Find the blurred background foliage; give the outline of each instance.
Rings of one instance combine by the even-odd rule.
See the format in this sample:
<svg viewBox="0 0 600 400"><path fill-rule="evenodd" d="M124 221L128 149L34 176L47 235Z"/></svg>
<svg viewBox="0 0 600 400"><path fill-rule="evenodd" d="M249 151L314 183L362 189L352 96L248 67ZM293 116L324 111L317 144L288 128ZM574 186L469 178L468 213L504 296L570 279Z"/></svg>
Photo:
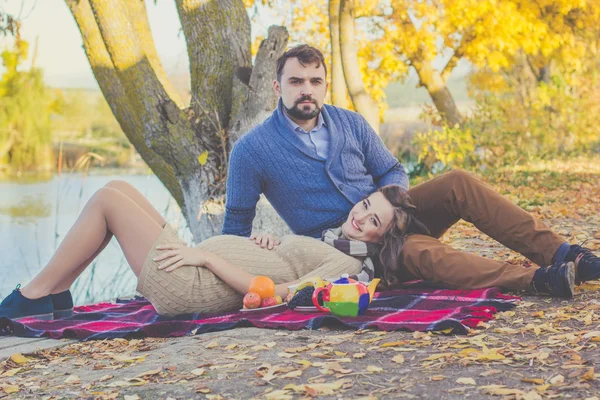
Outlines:
<svg viewBox="0 0 600 400"><path fill-rule="evenodd" d="M406 112L405 103L419 106L420 112L415 117L421 123L395 136L392 128L382 128L382 136L388 146L407 166L412 176L425 176L456 167L482 172L542 160L597 154L600 148L600 130L597 122L600 109L599 45L600 39L600 9L594 0L459 0L357 0L350 2L355 26L358 62L365 88L377 105L382 122L394 120L385 116ZM141 163L100 92L49 88L44 82L43 73L33 62L26 70L22 66L29 53L29 44L20 38L18 21L0 12L0 35L14 36L14 45L2 51L3 74L0 79L0 173L14 174L29 170L54 170L59 152L68 167L89 152L99 155L109 165L120 167ZM279 10L291 34L291 44L309 42L324 50L330 70L335 62L331 50L331 1L297 0L289 2L274 0L243 0L251 16L256 17L261 9ZM406 93L407 84L412 78L412 86L424 88L429 96L417 98L414 89ZM454 84L461 62L466 73L459 77L459 88ZM355 110L349 95L342 104ZM446 93L446 102L435 102L440 93ZM255 54L262 37L252 45Z"/></svg>
<svg viewBox="0 0 600 400"><path fill-rule="evenodd" d="M67 168L74 167L78 159L91 151L108 160L109 165L118 166L126 166L136 162L135 151L120 128L101 92L81 89L58 89L48 87L44 82L43 71L35 66L35 60L30 68L26 69L21 68L29 52L29 43L17 38L12 49L5 49L1 55L4 72L0 80L0 171L10 175L32 170L41 171L55 171L59 151Z"/></svg>

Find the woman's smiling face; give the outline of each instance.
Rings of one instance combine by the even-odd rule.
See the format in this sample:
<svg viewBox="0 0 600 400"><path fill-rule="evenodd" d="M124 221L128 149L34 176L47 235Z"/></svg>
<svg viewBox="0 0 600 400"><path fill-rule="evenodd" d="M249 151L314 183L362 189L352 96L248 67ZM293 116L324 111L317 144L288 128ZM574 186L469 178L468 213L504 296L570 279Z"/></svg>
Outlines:
<svg viewBox="0 0 600 400"><path fill-rule="evenodd" d="M394 218L394 208L381 192L375 192L365 199L355 205L350 212L346 221L342 226L342 230L346 237L353 240L358 240L363 242L380 243L392 222Z"/></svg>

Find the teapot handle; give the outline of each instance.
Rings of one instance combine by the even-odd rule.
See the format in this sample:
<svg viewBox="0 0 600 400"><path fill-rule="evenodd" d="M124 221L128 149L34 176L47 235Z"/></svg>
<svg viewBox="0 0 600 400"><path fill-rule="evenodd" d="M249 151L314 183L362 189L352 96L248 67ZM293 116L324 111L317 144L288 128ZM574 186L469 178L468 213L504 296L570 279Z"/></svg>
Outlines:
<svg viewBox="0 0 600 400"><path fill-rule="evenodd" d="M323 287L319 287L321 288L316 288L314 292L313 291L312 299L313 305L319 310L325 312L330 312L329 308L321 307L323 306L319 305L318 298L318 294L323 291L327 291L328 293L328 289Z"/></svg>

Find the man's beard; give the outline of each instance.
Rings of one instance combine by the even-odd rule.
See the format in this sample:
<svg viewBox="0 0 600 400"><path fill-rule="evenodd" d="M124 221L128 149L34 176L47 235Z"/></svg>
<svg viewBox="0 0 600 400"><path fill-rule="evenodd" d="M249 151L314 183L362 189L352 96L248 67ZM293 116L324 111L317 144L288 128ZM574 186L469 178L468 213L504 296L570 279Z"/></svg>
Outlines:
<svg viewBox="0 0 600 400"><path fill-rule="evenodd" d="M295 102L293 107L289 108L284 105L285 110L289 116L299 120L311 120L318 116L321 110L311 97L305 96ZM312 101L315 106L315 109L311 111L306 111L301 108L305 106L300 104L300 103L305 101Z"/></svg>

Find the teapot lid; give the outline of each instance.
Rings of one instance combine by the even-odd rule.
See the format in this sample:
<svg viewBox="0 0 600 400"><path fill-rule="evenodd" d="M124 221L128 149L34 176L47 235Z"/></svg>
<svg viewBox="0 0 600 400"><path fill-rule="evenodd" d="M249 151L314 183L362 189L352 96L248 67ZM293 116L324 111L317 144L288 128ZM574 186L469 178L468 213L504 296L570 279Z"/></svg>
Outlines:
<svg viewBox="0 0 600 400"><path fill-rule="evenodd" d="M350 277L348 274L342 274L338 279L332 282L333 284L342 285L355 284L358 282Z"/></svg>

